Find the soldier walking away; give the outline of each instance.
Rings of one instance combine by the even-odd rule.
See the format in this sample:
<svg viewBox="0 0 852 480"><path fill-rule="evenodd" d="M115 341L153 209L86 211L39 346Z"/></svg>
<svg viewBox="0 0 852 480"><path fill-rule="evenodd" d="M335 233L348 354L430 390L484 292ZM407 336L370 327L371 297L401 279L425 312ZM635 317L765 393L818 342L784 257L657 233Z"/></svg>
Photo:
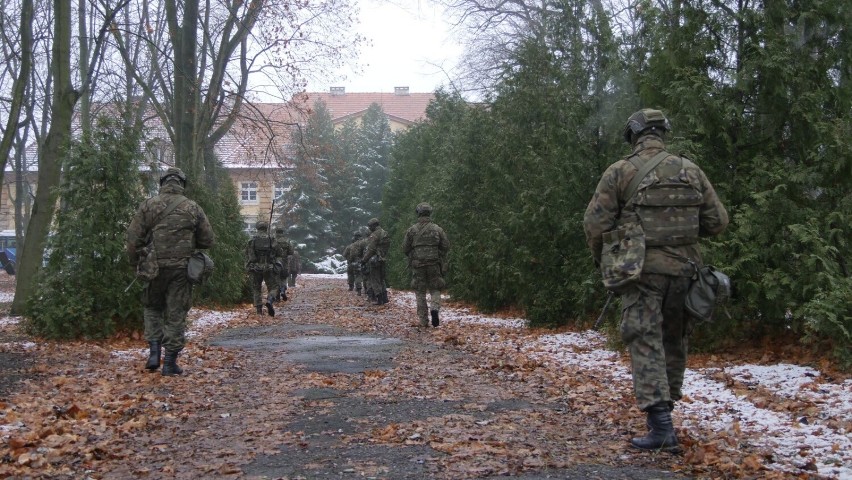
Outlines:
<svg viewBox="0 0 852 480"><path fill-rule="evenodd" d="M671 129L669 122L660 110L643 109L630 116L623 130L624 139L634 147L629 156L610 165L604 173L585 212L584 221L585 236L596 264L600 266L606 282L612 269L632 272L625 277L630 279L641 269L637 278L617 287L607 286L622 297L621 336L631 355L634 391L639 408L646 413L648 434L630 440L634 447L646 450L675 450L678 446L671 415L675 402L681 399L688 340L694 321L685 310L685 301L695 267L702 262L698 246L698 238L721 234L728 224L728 214L704 172L691 160L667 152L662 136ZM644 230L644 258L617 258L619 248L603 247L605 242L626 246L642 243Z"/></svg>
<svg viewBox="0 0 852 480"><path fill-rule="evenodd" d="M287 301L287 287L289 276L289 256L293 254L293 249L289 241L286 237L284 227L278 226L275 230L275 239L283 253L282 257L276 258L274 266L274 270L277 276L279 296L282 301Z"/></svg>
<svg viewBox="0 0 852 480"><path fill-rule="evenodd" d="M292 254L288 256L288 286L293 288L296 284L297 277L300 272L300 258L298 253L293 246L292 250Z"/></svg>
<svg viewBox="0 0 852 480"><path fill-rule="evenodd" d="M417 222L406 231L403 246L403 252L407 256L412 276L411 286L415 293L419 326L426 329L429 324L429 316L427 312L427 300L426 295L428 290L430 298L428 309L433 327L439 327L439 313L441 302L441 292L445 287L444 275L447 271L447 258L450 246L447 236L443 229L431 220L432 207L426 202L417 205L415 211L418 218Z"/></svg>
<svg viewBox="0 0 852 480"><path fill-rule="evenodd" d="M279 293L277 275L274 268L275 261L283 257L282 250L274 238L268 234L269 223L265 221L258 221L256 225L256 234L248 241L245 252L246 264L246 269L249 276L253 295L253 301L257 314L263 315L262 283L266 283L267 295L265 306L269 316L274 316L275 312L273 304L277 301Z"/></svg>
<svg viewBox="0 0 852 480"><path fill-rule="evenodd" d="M362 266L366 265L369 270L369 277L368 284L373 293L373 304L380 305L388 303L387 291L385 281L385 263L390 247L390 237L387 232L382 229L377 218L373 218L368 221L368 227L371 232L367 240L365 252L361 258Z"/></svg>
<svg viewBox="0 0 852 480"><path fill-rule="evenodd" d="M352 237L352 240L350 244L346 246L342 254L347 262L347 282L349 291L353 291L355 287L355 272L356 268L360 271L360 257L356 258L353 253L355 246L361 237L360 232L355 232Z"/></svg>
<svg viewBox="0 0 852 480"><path fill-rule="evenodd" d="M128 227L126 242L126 248L131 264L147 264L147 276L142 295L142 299L145 336L150 348L149 356L145 368L153 372L160 368L161 347L166 350L161 374L165 376L179 375L184 371L177 363L178 354L185 348L186 316L192 305L192 287L186 276L188 260L195 250L211 248L215 242L214 232L202 208L195 202L183 196L187 181L186 176L179 168L170 167L161 177L159 194L142 202Z"/></svg>

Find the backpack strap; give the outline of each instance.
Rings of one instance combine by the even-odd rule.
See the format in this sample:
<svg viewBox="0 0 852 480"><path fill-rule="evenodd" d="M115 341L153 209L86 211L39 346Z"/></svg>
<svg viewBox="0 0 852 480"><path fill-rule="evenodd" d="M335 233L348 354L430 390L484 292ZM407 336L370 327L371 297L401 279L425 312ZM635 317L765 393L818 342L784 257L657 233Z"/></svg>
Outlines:
<svg viewBox="0 0 852 480"><path fill-rule="evenodd" d="M151 242L153 238L153 233L157 226L161 223L163 219L171 213L176 208L181 204L189 198L186 197L175 197L167 206L157 217L153 223L150 230L145 237L145 243L147 244Z"/></svg>
<svg viewBox="0 0 852 480"><path fill-rule="evenodd" d="M661 161L672 154L663 150L658 153L642 166L631 181L625 193L625 204L629 203L635 194L641 182ZM635 165L635 164L631 159L631 163Z"/></svg>
<svg viewBox="0 0 852 480"><path fill-rule="evenodd" d="M167 216L178 206L188 199L187 197L178 197L173 200L167 206L160 214L152 226L152 230Z"/></svg>

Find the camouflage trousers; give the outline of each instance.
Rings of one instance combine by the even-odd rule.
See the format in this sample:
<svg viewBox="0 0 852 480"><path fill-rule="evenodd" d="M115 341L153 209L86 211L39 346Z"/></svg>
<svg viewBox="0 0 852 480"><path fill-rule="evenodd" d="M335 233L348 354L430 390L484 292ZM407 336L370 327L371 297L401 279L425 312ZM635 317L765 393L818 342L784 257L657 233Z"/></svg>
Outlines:
<svg viewBox="0 0 852 480"><path fill-rule="evenodd" d="M412 267L412 275L411 288L415 291L415 295L417 307L417 313L420 325L425 327L429 325L429 310L440 310L441 300L440 294L445 285L441 271L441 266L436 264L417 267ZM428 291L430 298L430 305L427 306L427 302L426 295Z"/></svg>
<svg viewBox="0 0 852 480"><path fill-rule="evenodd" d="M648 273L642 274L637 284L629 289L622 297L621 335L630 352L635 397L639 408L643 410L657 403L678 401L682 396L682 389L688 346L688 338L692 328L692 322L684 307L685 300L691 278Z"/></svg>
<svg viewBox="0 0 852 480"><path fill-rule="evenodd" d="M383 261L382 261L372 264L369 270L369 276L366 282L368 289L371 289L375 295L378 295L385 290L385 265Z"/></svg>
<svg viewBox="0 0 852 480"><path fill-rule="evenodd" d="M351 262L350 261L347 265L347 271L346 269L347 277L347 284L351 286L355 286L355 264Z"/></svg>
<svg viewBox="0 0 852 480"><path fill-rule="evenodd" d="M249 278L253 296L253 303L255 307L262 306L267 302L272 303L277 301L279 289L278 282L278 275L270 268L260 270L255 270L249 271ZM262 284L266 283L267 297L265 302L262 296Z"/></svg>
<svg viewBox="0 0 852 480"><path fill-rule="evenodd" d="M148 342L161 341L166 352L178 353L185 347L186 316L191 307L192 297L192 285L186 280L186 267L160 267L158 275L144 287L142 295L143 314L145 337Z"/></svg>

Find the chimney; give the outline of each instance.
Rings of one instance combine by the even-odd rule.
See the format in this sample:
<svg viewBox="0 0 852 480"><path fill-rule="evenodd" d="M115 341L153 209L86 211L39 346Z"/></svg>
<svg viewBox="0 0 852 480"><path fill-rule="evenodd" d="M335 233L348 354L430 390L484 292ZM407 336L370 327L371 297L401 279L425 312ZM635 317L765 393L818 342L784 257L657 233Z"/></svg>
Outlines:
<svg viewBox="0 0 852 480"><path fill-rule="evenodd" d="M400 87L395 87L394 89L394 93L395 95L404 96L408 96L409 94L409 87L407 86L404 86Z"/></svg>
<svg viewBox="0 0 852 480"><path fill-rule="evenodd" d="M330 87L330 94L334 96L340 96L345 95L345 87Z"/></svg>

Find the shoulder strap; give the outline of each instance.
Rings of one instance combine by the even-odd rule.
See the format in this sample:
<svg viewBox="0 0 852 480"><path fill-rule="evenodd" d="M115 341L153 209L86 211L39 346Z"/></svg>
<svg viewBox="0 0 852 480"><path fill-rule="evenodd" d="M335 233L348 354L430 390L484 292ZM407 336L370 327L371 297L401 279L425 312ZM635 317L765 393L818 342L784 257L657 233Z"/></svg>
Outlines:
<svg viewBox="0 0 852 480"><path fill-rule="evenodd" d="M172 200L156 219L151 228L152 230L167 216L178 206L188 199L187 197L177 197L173 200Z"/></svg>
<svg viewBox="0 0 852 480"><path fill-rule="evenodd" d="M625 204L629 203L635 194L641 181L665 158L672 155L664 150L657 154L650 160L641 167L630 183L625 193Z"/></svg>

